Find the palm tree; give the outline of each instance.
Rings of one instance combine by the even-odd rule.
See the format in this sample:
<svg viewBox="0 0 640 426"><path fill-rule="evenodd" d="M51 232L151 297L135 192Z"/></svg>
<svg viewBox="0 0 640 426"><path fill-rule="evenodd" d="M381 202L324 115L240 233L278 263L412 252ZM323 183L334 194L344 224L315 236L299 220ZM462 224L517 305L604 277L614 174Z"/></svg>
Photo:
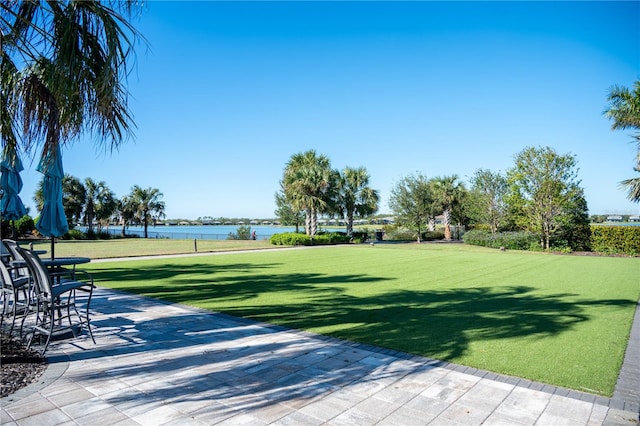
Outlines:
<svg viewBox="0 0 640 426"><path fill-rule="evenodd" d="M434 194L438 204L441 206L444 218L444 234L445 240L451 240L451 215L453 207L459 202L464 186L458 180L458 176L455 175L434 178L433 182Z"/></svg>
<svg viewBox="0 0 640 426"><path fill-rule="evenodd" d="M126 237L126 227L134 220L136 215L137 207L133 198L130 194L129 196L124 196L118 201L118 205L117 210L119 218L120 223L122 226L122 231L121 233L122 237Z"/></svg>
<svg viewBox="0 0 640 426"><path fill-rule="evenodd" d="M310 150L303 153L294 154L286 165L282 182L285 194L295 209L305 212L305 227L307 235L311 237L315 236L317 232L318 214L329 211L331 207L332 192L336 189L337 173L331 169L328 157L316 154L315 150Z"/></svg>
<svg viewBox="0 0 640 426"><path fill-rule="evenodd" d="M640 79L634 83L633 91L625 87L617 86L612 87L608 97L609 105L605 112L605 116L613 121L612 130L622 130L630 128L635 130L640 131ZM623 180L620 184L628 189L628 198L634 202L640 202L640 177ZM640 173L640 132L633 135L636 140L638 148L634 170Z"/></svg>
<svg viewBox="0 0 640 426"><path fill-rule="evenodd" d="M136 218L144 225L144 238L148 238L148 225L150 220L154 218L163 218L165 215L164 211L165 207L165 203L161 199L163 195L157 188L151 188L143 189L136 184L132 189L130 202L136 207Z"/></svg>
<svg viewBox="0 0 640 426"><path fill-rule="evenodd" d="M370 177L367 171L364 167L354 168L346 167L340 176L337 205L341 213L346 220L346 229L347 235L351 237L353 234L353 227L354 215L363 216L375 213L378 209L379 195L377 191L369 187L369 181Z"/></svg>
<svg viewBox="0 0 640 426"><path fill-rule="evenodd" d="M85 191L86 197L84 209L84 215L83 217L84 223L88 228L88 232L93 232L93 227L95 212L95 205L97 202L97 198L99 190L97 183L90 178L85 178Z"/></svg>
<svg viewBox="0 0 640 426"><path fill-rule="evenodd" d="M84 209L84 219L85 223L88 227L88 232L93 232L93 223L97 220L101 228L101 221L110 217L116 207L115 199L115 195L108 187L104 181L96 182L90 178L86 178L85 183L86 199Z"/></svg>
<svg viewBox="0 0 640 426"><path fill-rule="evenodd" d="M0 111L3 144L16 144L21 140L24 151L41 144L43 159L60 144L73 139L86 132L96 136L95 140L111 149L115 148L129 136L134 125L128 109L128 94L126 83L135 42L140 38L138 33L126 19L138 9L137 2L123 1L53 1L0 1L0 28L2 32L1 89Z"/></svg>
<svg viewBox="0 0 640 426"><path fill-rule="evenodd" d="M118 201L113 191L112 191L105 185L100 188L98 199L95 210L95 217L98 223L98 231L99 233L104 225L109 225L111 217L117 209L118 205Z"/></svg>

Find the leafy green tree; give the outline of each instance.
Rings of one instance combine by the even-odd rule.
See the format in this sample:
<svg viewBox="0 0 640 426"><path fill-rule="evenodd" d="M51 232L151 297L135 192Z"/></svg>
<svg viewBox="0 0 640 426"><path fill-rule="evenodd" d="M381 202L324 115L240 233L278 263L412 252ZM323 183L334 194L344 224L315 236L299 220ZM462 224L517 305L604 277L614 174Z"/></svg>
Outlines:
<svg viewBox="0 0 640 426"><path fill-rule="evenodd" d="M469 215L478 223L489 225L489 229L493 234L500 228L507 213L506 198L508 191L508 183L506 178L499 173L495 173L486 169L477 169L471 179L471 192L469 198Z"/></svg>
<svg viewBox="0 0 640 426"><path fill-rule="evenodd" d="M337 173L331 169L329 158L324 155L318 155L313 149L302 153L294 154L286 165L283 176L282 183L286 197L291 203L294 209L305 212L305 227L307 235L311 237L316 236L318 225L318 214L332 211L333 195L337 187Z"/></svg>
<svg viewBox="0 0 640 426"><path fill-rule="evenodd" d="M281 189L275 195L276 209L274 213L279 219L280 223L283 225L294 225L296 229L296 233L298 233L300 224L304 221L303 213L300 210L296 209L291 201L287 199L287 197L282 186L282 181L281 183Z"/></svg>
<svg viewBox="0 0 640 426"><path fill-rule="evenodd" d="M370 177L367 171L364 167L354 168L346 167L342 172L339 178L336 206L341 215L346 221L346 233L350 238L353 234L353 229L354 215L362 217L375 213L378 209L379 196L378 192L369 186L369 181Z"/></svg>
<svg viewBox="0 0 640 426"><path fill-rule="evenodd" d="M636 172L640 173L640 80L637 80L634 84L633 90L619 86L614 86L610 91L608 98L609 104L605 112L605 116L613 121L612 130L634 129L637 132L633 135L637 144L637 152L634 169ZM640 177L623 180L620 184L628 190L628 198L634 202L640 202Z"/></svg>
<svg viewBox="0 0 640 426"><path fill-rule="evenodd" d="M452 175L450 176L439 177L433 179L431 187L435 203L439 206L443 213L444 231L445 240L451 240L451 217L453 208L461 203L461 198L466 190L461 182L458 181L458 175Z"/></svg>
<svg viewBox="0 0 640 426"><path fill-rule="evenodd" d="M389 206L392 210L395 216L397 224L417 233L417 241L421 243L421 235L425 228L429 219L432 215L432 211L434 202L434 196L432 192L432 187L426 177L420 174L403 177L392 189L389 202Z"/></svg>
<svg viewBox="0 0 640 426"><path fill-rule="evenodd" d="M565 214L559 217L559 229L552 242L552 247L555 246L559 248L567 247L573 250L582 251L591 251L591 232L590 221L588 213L587 202L585 198L583 188L575 187L571 190L565 210Z"/></svg>
<svg viewBox="0 0 640 426"><path fill-rule="evenodd" d="M99 142L111 148L116 147L128 136L134 125L128 106L128 92L126 88L126 78L131 69L130 60L134 52L133 48L140 35L127 20L138 10L137 2L123 1L6 1L0 2L0 27L2 34L2 59L0 67L0 81L2 97L0 101L2 143L17 145L20 140L25 151L34 146L43 145L42 158L60 144L78 137L81 133L88 132Z"/></svg>
<svg viewBox="0 0 640 426"><path fill-rule="evenodd" d="M148 226L150 221L154 219L160 219L164 217L165 203L161 199L163 195L157 188L150 188L144 189L135 184L130 195L131 201L136 208L136 218L143 224L144 230L144 238L148 238Z"/></svg>
<svg viewBox="0 0 640 426"><path fill-rule="evenodd" d="M522 216L519 221L525 229L539 235L542 248L549 249L552 238L560 228L566 216L571 214L575 194L579 189L579 181L577 177L576 158L571 155L559 155L551 147L528 147L515 156L515 166L506 174L510 187L509 201L515 205Z"/></svg>

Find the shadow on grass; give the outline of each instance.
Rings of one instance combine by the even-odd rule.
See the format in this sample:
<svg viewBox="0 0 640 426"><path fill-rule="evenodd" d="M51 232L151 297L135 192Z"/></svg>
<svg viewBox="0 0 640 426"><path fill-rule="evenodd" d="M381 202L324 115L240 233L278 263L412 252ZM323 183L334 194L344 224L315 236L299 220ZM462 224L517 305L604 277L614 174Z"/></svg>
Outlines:
<svg viewBox="0 0 640 426"><path fill-rule="evenodd" d="M114 283L113 288L174 302L202 306L218 311L298 329L314 330L337 337L446 360L454 360L463 355L472 341L488 339L505 339L517 337L555 335L589 319L584 307L595 304L623 306L636 303L630 300L576 301L576 295L563 293L541 295L529 286L501 286L415 291L397 290L390 286L388 291L372 296L353 296L346 293L348 286L380 282L386 279L368 275L302 273L279 275L268 272L278 264L234 263L214 266L196 263L184 266L170 264L139 269L110 269L106 267L92 271L97 283ZM257 303L254 298L267 295Z"/></svg>

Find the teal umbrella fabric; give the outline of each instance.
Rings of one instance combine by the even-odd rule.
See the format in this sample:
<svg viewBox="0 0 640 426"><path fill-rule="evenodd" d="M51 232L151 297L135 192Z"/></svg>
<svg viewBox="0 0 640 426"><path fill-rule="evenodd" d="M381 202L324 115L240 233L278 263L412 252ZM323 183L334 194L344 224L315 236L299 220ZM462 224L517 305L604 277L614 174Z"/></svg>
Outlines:
<svg viewBox="0 0 640 426"><path fill-rule="evenodd" d="M58 237L63 235L68 232L69 228L63 205L63 200L62 181L64 174L60 149L56 145L55 149L50 150L41 160L36 170L44 174L43 191L43 197L44 201L42 210L38 221L36 227L41 234L52 237L51 252L51 258L54 259L54 241L53 237Z"/></svg>
<svg viewBox="0 0 640 426"><path fill-rule="evenodd" d="M0 201L0 216L6 220L16 220L22 218L26 213L26 209L18 194L22 191L23 183L19 173L24 169L21 161L15 150L7 146L3 151L2 158L0 162L0 188L2 191L2 197Z"/></svg>

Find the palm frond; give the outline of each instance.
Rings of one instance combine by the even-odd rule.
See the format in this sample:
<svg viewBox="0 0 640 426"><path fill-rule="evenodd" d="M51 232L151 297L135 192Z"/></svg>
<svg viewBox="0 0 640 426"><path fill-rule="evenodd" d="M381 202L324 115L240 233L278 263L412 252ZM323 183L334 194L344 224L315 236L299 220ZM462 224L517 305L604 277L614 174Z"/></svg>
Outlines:
<svg viewBox="0 0 640 426"><path fill-rule="evenodd" d="M627 198L633 202L640 203L640 177L636 177L638 178L634 178L623 180L620 184L620 188L628 190ZM639 172L640 170L635 169Z"/></svg>

